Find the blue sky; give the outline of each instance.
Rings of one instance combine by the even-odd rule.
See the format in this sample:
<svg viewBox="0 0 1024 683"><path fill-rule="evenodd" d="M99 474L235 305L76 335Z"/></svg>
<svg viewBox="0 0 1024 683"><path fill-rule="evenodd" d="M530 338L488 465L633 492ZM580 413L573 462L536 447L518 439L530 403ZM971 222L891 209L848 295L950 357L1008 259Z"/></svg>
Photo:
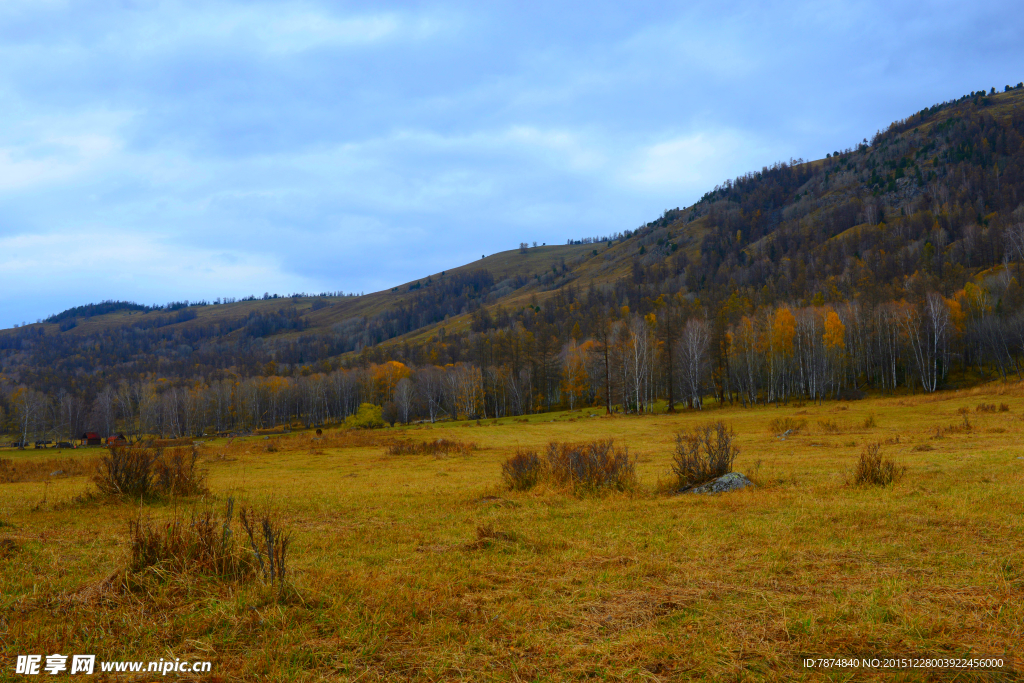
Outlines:
<svg viewBox="0 0 1024 683"><path fill-rule="evenodd" d="M553 243L637 227L672 207L688 205L724 179L791 157L815 158L850 145L922 107L976 90L1024 81L1024 7L1018 2L787 2L477 3L177 2L6 0L0 4L0 326L32 321L75 305L113 298L149 303L292 291L375 291L530 241Z"/></svg>

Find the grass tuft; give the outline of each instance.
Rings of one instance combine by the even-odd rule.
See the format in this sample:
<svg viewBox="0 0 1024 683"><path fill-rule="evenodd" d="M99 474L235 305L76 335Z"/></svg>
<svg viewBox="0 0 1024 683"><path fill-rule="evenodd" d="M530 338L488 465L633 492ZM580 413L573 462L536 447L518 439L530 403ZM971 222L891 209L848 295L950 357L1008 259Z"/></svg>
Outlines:
<svg viewBox="0 0 1024 683"><path fill-rule="evenodd" d="M139 572L152 567L157 567L164 571L178 575L201 574L239 580L250 578L254 573L253 558L239 548L232 527L233 498L229 498L222 516L209 507L202 509L194 507L187 511L175 510L172 520L157 525L140 511L137 516L129 521L130 555L129 572Z"/></svg>

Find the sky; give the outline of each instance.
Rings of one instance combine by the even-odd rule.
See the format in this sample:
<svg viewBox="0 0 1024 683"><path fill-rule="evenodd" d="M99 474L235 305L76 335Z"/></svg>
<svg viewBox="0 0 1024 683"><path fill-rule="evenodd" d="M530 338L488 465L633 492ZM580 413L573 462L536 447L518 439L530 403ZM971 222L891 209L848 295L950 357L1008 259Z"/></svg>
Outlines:
<svg viewBox="0 0 1024 683"><path fill-rule="evenodd" d="M723 181L788 158L813 159L846 147L927 106L975 91L1024 81L1024 4L1015 1L865 1L563 2L232 2L3 0L0 4L0 327L29 323L77 305L111 299L152 303L295 292L374 292L532 241L553 244L635 228L674 207L686 206Z"/></svg>

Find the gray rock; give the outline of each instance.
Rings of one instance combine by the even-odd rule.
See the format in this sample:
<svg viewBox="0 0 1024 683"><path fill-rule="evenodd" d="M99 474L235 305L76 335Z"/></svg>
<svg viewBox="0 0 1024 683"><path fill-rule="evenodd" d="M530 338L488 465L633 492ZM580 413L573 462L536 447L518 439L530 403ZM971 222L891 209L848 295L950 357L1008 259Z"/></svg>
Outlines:
<svg viewBox="0 0 1024 683"><path fill-rule="evenodd" d="M724 475L712 481L686 491L689 493L705 494L726 492L756 486L746 477L740 473L732 472Z"/></svg>

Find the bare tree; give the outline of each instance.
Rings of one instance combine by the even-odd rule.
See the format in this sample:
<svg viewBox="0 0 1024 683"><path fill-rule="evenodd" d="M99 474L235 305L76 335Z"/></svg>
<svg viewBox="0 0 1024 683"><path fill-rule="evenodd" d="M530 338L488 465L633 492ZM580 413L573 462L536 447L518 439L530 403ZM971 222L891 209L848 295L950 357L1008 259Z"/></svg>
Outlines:
<svg viewBox="0 0 1024 683"><path fill-rule="evenodd" d="M395 389L395 402L398 409L400 419L405 424L409 424L410 411L415 394L415 385L409 377L400 379Z"/></svg>
<svg viewBox="0 0 1024 683"><path fill-rule="evenodd" d="M691 318L686 325L677 346L677 353L683 386L688 395L692 406L702 409L704 386L710 367L710 331L705 320L695 318Z"/></svg>

